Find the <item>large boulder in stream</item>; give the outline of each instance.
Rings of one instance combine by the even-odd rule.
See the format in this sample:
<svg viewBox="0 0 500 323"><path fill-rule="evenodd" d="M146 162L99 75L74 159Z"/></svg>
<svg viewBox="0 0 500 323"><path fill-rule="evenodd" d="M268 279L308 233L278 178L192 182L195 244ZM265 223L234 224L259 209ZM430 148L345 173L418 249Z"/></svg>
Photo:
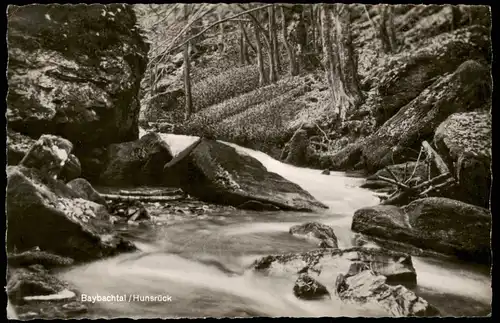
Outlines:
<svg viewBox="0 0 500 323"><path fill-rule="evenodd" d="M333 230L330 226L316 222L309 222L302 224L293 226L289 229L289 233L295 236L302 237L308 240L312 240L314 242L320 247L329 248L338 248L338 241L336 236Z"/></svg>
<svg viewBox="0 0 500 323"><path fill-rule="evenodd" d="M76 261L88 261L115 254L121 251L135 250L134 246L113 234L109 215L105 206L80 198L78 194L62 182L34 168L28 168L21 166L7 166L7 175L6 205L7 221L7 252L23 251L38 247L42 250L63 256L72 258Z"/></svg>
<svg viewBox="0 0 500 323"><path fill-rule="evenodd" d="M335 294L340 300L359 303L371 303L393 316L431 315L436 313L431 305L410 290L417 285L417 276L410 256L405 254L382 249L369 249L354 247L347 249L319 249L303 253L295 253L266 256L256 261L252 266L253 270L272 277L279 277L288 281L294 294L299 298L316 299L329 295L333 298ZM354 277L365 270L376 280L364 278L361 282L346 277Z"/></svg>
<svg viewBox="0 0 500 323"><path fill-rule="evenodd" d="M357 210L354 215L351 230L370 236L396 242L400 248L402 243L409 245L409 251L414 247L431 250L445 255L449 255L477 262L488 262L490 258L490 244L491 214L489 210L448 198L432 197L416 200L404 207L378 205Z"/></svg>
<svg viewBox="0 0 500 323"><path fill-rule="evenodd" d="M136 25L136 17L132 6L124 4L90 4L66 5L56 4L42 5L37 4L22 6L8 6L8 68L7 123L12 130L37 139L41 134L56 134L68 139L81 149L137 139L139 106L138 93L147 62L148 45L144 42Z"/></svg>
<svg viewBox="0 0 500 323"><path fill-rule="evenodd" d="M174 187L179 187L189 194L204 201L219 204L237 206L243 205L249 201L255 201L276 206L283 210L310 211L327 207L296 184L288 181L279 175L268 171L259 161L248 155L237 152L235 148L211 139L200 138L168 163L164 169L164 181Z"/></svg>
<svg viewBox="0 0 500 323"><path fill-rule="evenodd" d="M162 183L162 174L164 165L172 160L172 153L167 143L156 132L151 132L134 141L110 145L107 149L103 170L100 176L99 183L108 186L128 186L151 185L158 185Z"/></svg>
<svg viewBox="0 0 500 323"><path fill-rule="evenodd" d="M449 168L454 171L458 184L456 188L456 198L464 202L488 208L490 203L492 149L492 123L490 111L476 111L465 113L455 113L448 117L436 130L434 137L434 141L438 152L447 163Z"/></svg>

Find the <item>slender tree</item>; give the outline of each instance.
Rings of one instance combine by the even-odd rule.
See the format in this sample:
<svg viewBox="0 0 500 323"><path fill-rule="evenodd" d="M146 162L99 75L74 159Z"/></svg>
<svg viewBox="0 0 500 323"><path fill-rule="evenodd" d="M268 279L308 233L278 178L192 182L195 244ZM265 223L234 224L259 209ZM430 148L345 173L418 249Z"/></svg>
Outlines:
<svg viewBox="0 0 500 323"><path fill-rule="evenodd" d="M279 52L279 46L277 34L276 15L275 5L274 5L270 7L269 6L270 37L273 50L274 63L277 71L281 71L281 64Z"/></svg>
<svg viewBox="0 0 500 323"><path fill-rule="evenodd" d="M241 20L237 23L239 23L239 27L240 31L239 35L240 51L240 64L243 65L249 63L248 53L248 49L245 38L244 26L242 21Z"/></svg>
<svg viewBox="0 0 500 323"><path fill-rule="evenodd" d="M281 17L282 21L282 34L285 46L288 54L289 60L289 73L293 76L298 75L299 72L297 63L296 58L295 51L294 47L290 44L288 37L287 29L288 29L286 16L284 11L284 7L280 6Z"/></svg>
<svg viewBox="0 0 500 323"><path fill-rule="evenodd" d="M272 17L274 16L274 12L273 7L275 6L269 6L268 9L269 31L268 53L269 63L269 81L272 83L276 82L278 78L277 73L276 60L275 43L274 45L273 31L275 28L274 21Z"/></svg>
<svg viewBox="0 0 500 323"><path fill-rule="evenodd" d="M184 79L185 101L185 119L187 120L193 112L192 95L191 89L190 66L190 40L184 46L183 52L184 66ZM184 4L184 19L187 23L189 17L188 4ZM188 38L190 33L187 33Z"/></svg>
<svg viewBox="0 0 500 323"><path fill-rule="evenodd" d="M256 40L257 60L258 67L259 73L259 86L263 86L263 85L267 84L267 79L264 66L263 56L262 49L261 36L261 32L257 24L254 24L254 31Z"/></svg>
<svg viewBox="0 0 500 323"><path fill-rule="evenodd" d="M315 5L311 3L310 7L310 11L311 29L311 33L312 49L314 53L317 53L316 31L317 30L316 25Z"/></svg>
<svg viewBox="0 0 500 323"><path fill-rule="evenodd" d="M459 26L462 18L462 14L459 6L457 5L451 5L452 16L451 27L452 31L457 29Z"/></svg>
<svg viewBox="0 0 500 323"><path fill-rule="evenodd" d="M382 51L385 53L393 53L397 51L397 41L394 27L393 16L394 16L393 9L392 5L381 4L379 8L380 12L380 19L378 28L378 32L379 38L381 42Z"/></svg>
<svg viewBox="0 0 500 323"><path fill-rule="evenodd" d="M218 43L218 47L219 53L223 53L225 49L224 38L224 23L220 23L219 26ZM222 15L220 10L218 10L217 13L217 17L220 22L222 19Z"/></svg>

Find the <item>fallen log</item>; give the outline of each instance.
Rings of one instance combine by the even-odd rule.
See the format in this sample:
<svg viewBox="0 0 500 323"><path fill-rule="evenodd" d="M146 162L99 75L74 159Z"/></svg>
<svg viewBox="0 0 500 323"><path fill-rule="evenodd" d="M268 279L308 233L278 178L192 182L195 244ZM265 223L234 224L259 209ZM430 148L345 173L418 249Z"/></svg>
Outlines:
<svg viewBox="0 0 500 323"><path fill-rule="evenodd" d="M446 164L441 157L430 145L427 141L423 141L422 143L422 147L426 152L427 156L433 161L440 174L449 173L450 173L448 166Z"/></svg>
<svg viewBox="0 0 500 323"><path fill-rule="evenodd" d="M408 189L411 188L407 185L398 181L387 178L379 175L378 177L377 175L377 179L393 184L404 189Z"/></svg>
<svg viewBox="0 0 500 323"><path fill-rule="evenodd" d="M160 190L140 191L119 190L119 195L134 196L165 196L182 195L183 191L179 189L175 189L177 190Z"/></svg>
<svg viewBox="0 0 500 323"><path fill-rule="evenodd" d="M129 201L152 202L165 202L185 199L186 197L185 195L179 196L139 196L127 195L105 194L101 194L102 197L107 200L116 201L122 201L124 202Z"/></svg>

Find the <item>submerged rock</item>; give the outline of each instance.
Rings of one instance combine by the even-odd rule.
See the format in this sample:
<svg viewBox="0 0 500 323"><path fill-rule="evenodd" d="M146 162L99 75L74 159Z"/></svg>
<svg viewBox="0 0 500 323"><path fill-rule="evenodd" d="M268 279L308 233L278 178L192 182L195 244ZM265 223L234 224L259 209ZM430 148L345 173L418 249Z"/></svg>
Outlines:
<svg viewBox="0 0 500 323"><path fill-rule="evenodd" d="M37 246L45 251L72 258L76 261L87 261L115 254L121 251L135 250L134 246L111 233L111 222L105 207L90 201L79 198L77 194L63 183L47 176L35 169L29 169L18 166L8 166L7 171L7 189L6 196L7 218L7 249L10 253L15 250L23 251Z"/></svg>
<svg viewBox="0 0 500 323"><path fill-rule="evenodd" d="M363 304L370 303L382 309L392 316L414 316L437 315L437 310L424 300L408 289L417 286L416 273L409 255L382 249L368 249L355 247L347 249L320 249L302 253L294 253L268 256L256 261L253 265L253 269L264 274L289 279L290 282L295 281L293 291L296 296L303 299L316 299L331 295L337 295L343 301Z"/></svg>
<svg viewBox="0 0 500 323"><path fill-rule="evenodd" d="M167 143L156 133L150 132L135 141L110 145L107 150L107 162L102 171L99 182L103 185L113 186L134 185L157 185L162 183L162 174L164 165L172 159L172 153Z"/></svg>
<svg viewBox="0 0 500 323"><path fill-rule="evenodd" d="M260 162L252 157L238 152L234 148L210 139L201 138L184 150L164 167L164 181L169 185L181 188L190 195L207 202L226 205L239 206L246 202L253 200L263 203L270 204L284 210L310 211L326 207L298 185L288 181L276 173L268 172Z"/></svg>
<svg viewBox="0 0 500 323"><path fill-rule="evenodd" d="M457 189L455 198L465 202L488 208L490 203L492 148L492 133L491 114L487 111L479 112L458 113L452 114L435 130L434 141L437 149L440 154L448 164L449 168L454 171L455 177L458 181Z"/></svg>
<svg viewBox="0 0 500 323"><path fill-rule="evenodd" d="M329 296L329 292L325 286L318 282L313 278L306 274L301 274L297 279L293 288L294 295L298 298L309 300L312 300L322 298L326 296Z"/></svg>
<svg viewBox="0 0 500 323"><path fill-rule="evenodd" d="M294 278L300 274L306 273L328 288L335 286L335 279L338 274L344 274L350 271L352 263L363 263L373 270L376 274L385 276L389 284L402 284L409 287L414 287L417 282L417 276L410 256L406 254L382 249L369 249L357 247L345 249L319 249L303 253L293 253L278 255L272 255L264 257L256 261L253 265L254 270L273 276L288 277Z"/></svg>
<svg viewBox="0 0 500 323"><path fill-rule="evenodd" d="M7 37L9 58L8 69L7 122L13 130L34 137L49 133L60 135L81 147L108 145L112 143L133 140L138 138L139 88L146 67L148 46L142 39L136 26L136 18L132 6L124 4L88 4L70 5L50 4L44 5L10 6Z"/></svg>
<svg viewBox="0 0 500 323"><path fill-rule="evenodd" d="M402 208L395 206L378 206L359 209L354 214L352 225L353 231L388 240L409 244L419 248L433 250L440 253L479 262L488 262L490 257L490 243L491 213L486 209L447 198L432 197L417 200Z"/></svg>
<svg viewBox="0 0 500 323"><path fill-rule="evenodd" d="M360 303L361 304L372 303L381 307L391 315L396 317L415 316L435 316L439 314L437 310L425 300L401 285L393 286L386 284L386 277L381 275L377 275L370 270L363 270L358 273L338 276L335 286L335 291L341 300Z"/></svg>
<svg viewBox="0 0 500 323"><path fill-rule="evenodd" d="M311 222L303 224L292 226L289 230L290 234L298 236L302 236L317 243L319 247L328 248L338 248L338 243L336 235L331 227L317 222Z"/></svg>

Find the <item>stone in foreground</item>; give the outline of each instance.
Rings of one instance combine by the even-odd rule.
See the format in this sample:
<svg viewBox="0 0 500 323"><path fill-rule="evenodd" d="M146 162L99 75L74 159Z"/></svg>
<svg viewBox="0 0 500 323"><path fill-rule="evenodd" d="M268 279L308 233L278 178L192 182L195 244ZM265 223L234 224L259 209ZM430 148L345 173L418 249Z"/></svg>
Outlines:
<svg viewBox="0 0 500 323"><path fill-rule="evenodd" d="M450 255L479 262L488 262L490 257L490 242L491 214L489 210L483 208L447 198L432 197L417 200L402 208L395 206L378 206L363 208L356 211L353 218L352 231L392 241L401 242L423 249L429 249L443 254Z"/></svg>
<svg viewBox="0 0 500 323"><path fill-rule="evenodd" d="M385 276L388 283L395 284L402 284L409 287L415 287L417 280L417 276L410 256L406 254L382 249L369 249L355 247L346 249L319 249L303 253L293 253L278 255L272 255L264 257L256 261L253 265L254 269L272 276L286 276L294 278L303 273L307 273L328 288L334 286L336 277L340 274L344 274L350 271L352 263L360 263L365 264L371 268L376 274Z"/></svg>
<svg viewBox="0 0 500 323"><path fill-rule="evenodd" d="M374 274L371 270L364 270L354 275L350 276L339 275L336 282L335 291L341 300L349 302L355 302L361 304L372 303L381 307L392 316L396 317L417 316L433 316L438 315L438 311L425 300L401 285L393 286L386 284L386 277Z"/></svg>
<svg viewBox="0 0 500 323"><path fill-rule="evenodd" d="M317 222L309 222L299 225L292 226L289 230L289 233L293 235L304 237L309 240L316 242L320 247L331 248L338 248L338 243L336 235L331 227Z"/></svg>
<svg viewBox="0 0 500 323"><path fill-rule="evenodd" d="M135 249L133 245L113 234L110 219L105 207L90 201L79 198L77 194L62 182L47 176L36 169L30 169L19 166L8 166L7 171L7 190L6 194L7 222L7 252L28 250L38 246L41 250L72 258L76 261L88 261L116 254L121 251L129 251Z"/></svg>
<svg viewBox="0 0 500 323"><path fill-rule="evenodd" d="M297 279L294 286L293 290L294 294L297 298L308 300L320 299L326 296L329 296L329 292L325 286L318 282L313 278L306 274L301 274Z"/></svg>
<svg viewBox="0 0 500 323"><path fill-rule="evenodd" d="M226 205L239 206L246 202L253 200L264 203L273 205L283 210L300 211L311 211L327 207L296 184L288 181L276 173L268 172L264 166L257 160L250 156L238 153L234 148L210 139L201 138L183 151L164 167L164 177L168 185L181 188L190 195L198 198L203 201Z"/></svg>

